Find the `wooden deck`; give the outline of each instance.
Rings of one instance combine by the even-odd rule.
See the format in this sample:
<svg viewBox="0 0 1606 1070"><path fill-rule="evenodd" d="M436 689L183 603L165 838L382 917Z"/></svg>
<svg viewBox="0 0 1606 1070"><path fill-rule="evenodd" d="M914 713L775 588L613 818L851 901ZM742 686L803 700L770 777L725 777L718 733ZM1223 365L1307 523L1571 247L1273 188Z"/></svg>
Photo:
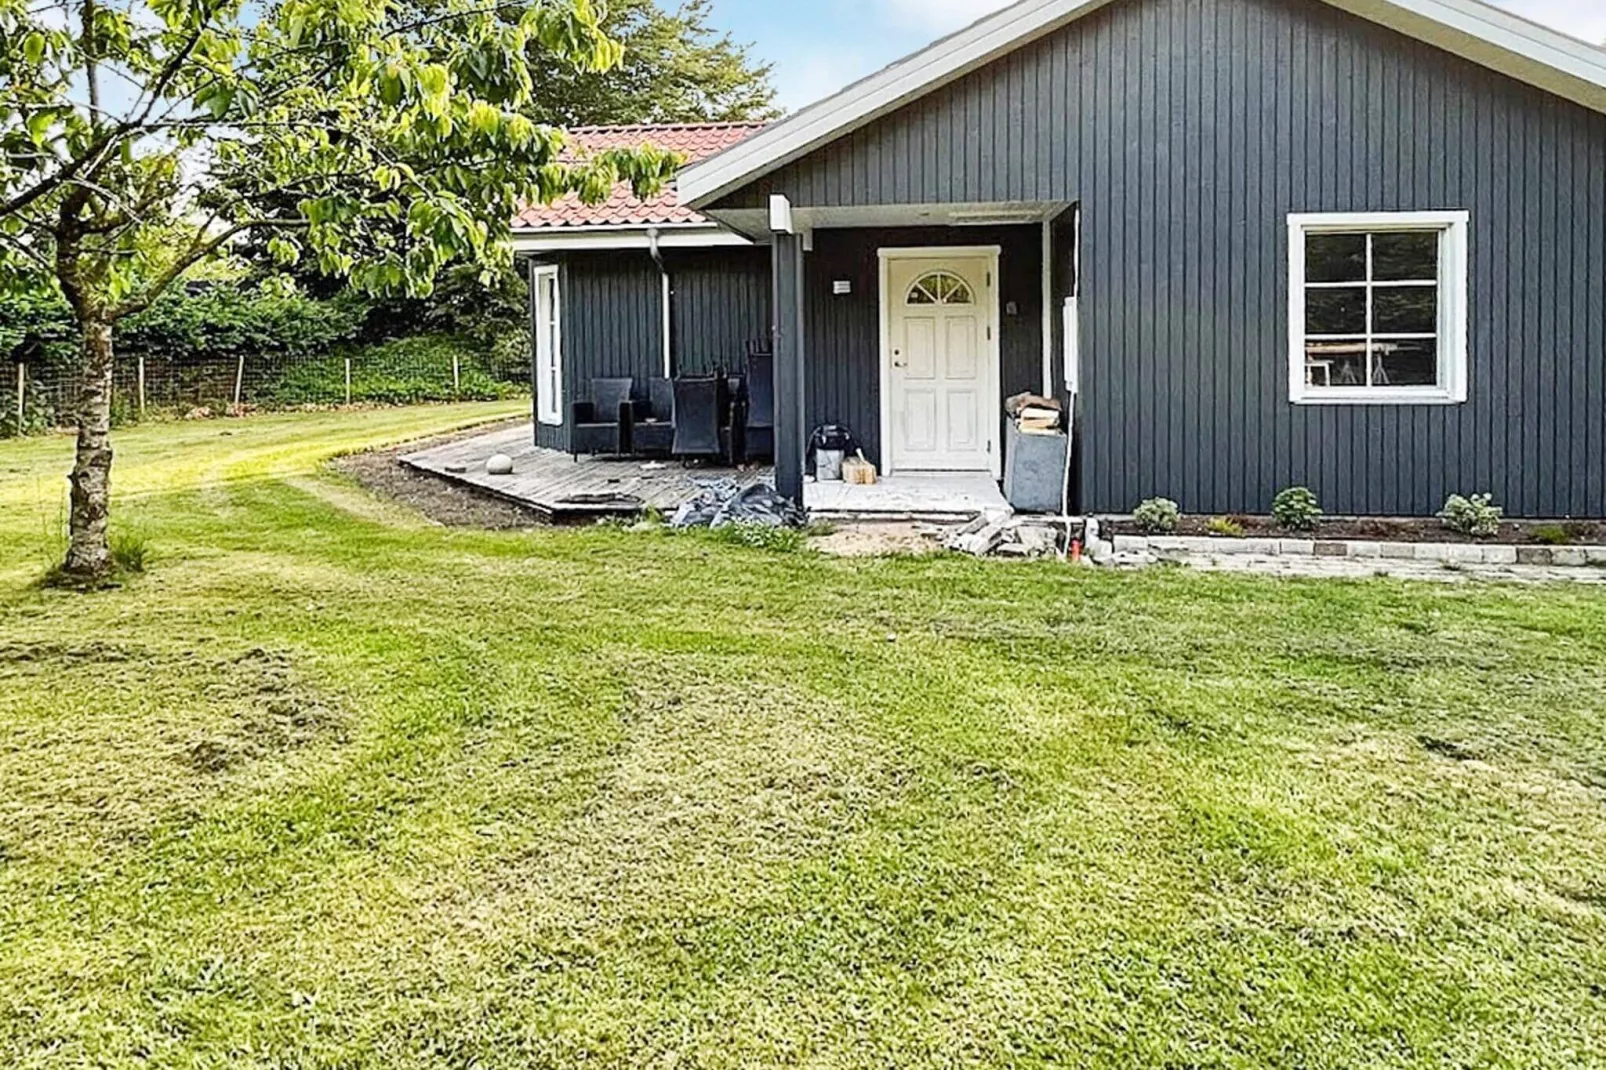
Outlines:
<svg viewBox="0 0 1606 1070"><path fill-rule="evenodd" d="M635 516L650 508L669 516L713 482L727 479L742 487L773 482L773 468L684 468L680 463L579 458L533 446L528 424L468 438L404 456L401 463L526 507L553 523L575 523L602 518ZM839 482L806 484L804 503L814 517L853 521L909 521L960 522L982 514L1009 513L1009 507L992 477L985 473L898 474L870 486L852 486ZM509 476L488 476L485 461L499 452L514 458L514 473Z"/></svg>
<svg viewBox="0 0 1606 1070"><path fill-rule="evenodd" d="M530 428L526 425L468 438L401 457L403 465L454 481L531 509L554 523L577 522L612 516L636 516L650 507L667 515L693 499L712 481L729 479L741 486L773 481L773 468L685 468L678 462L651 462L583 457L577 460L564 453L534 447ZM515 460L512 476L490 476L485 471L486 460L501 452Z"/></svg>

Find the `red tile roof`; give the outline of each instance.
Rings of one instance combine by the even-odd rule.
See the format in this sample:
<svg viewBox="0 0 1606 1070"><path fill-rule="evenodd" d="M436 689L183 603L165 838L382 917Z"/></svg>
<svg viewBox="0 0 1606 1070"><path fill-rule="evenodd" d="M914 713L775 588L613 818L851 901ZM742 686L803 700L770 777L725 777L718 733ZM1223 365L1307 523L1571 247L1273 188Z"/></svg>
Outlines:
<svg viewBox="0 0 1606 1070"><path fill-rule="evenodd" d="M572 194L549 206L529 206L519 213L513 224L515 230L610 226L633 227L707 222L704 216L680 205L673 183L654 198L644 201L635 197L628 184L620 184L603 204L587 205ZM569 130L570 153L583 153L648 144L677 153L690 164L715 154L764 129L765 123L704 123L582 127Z"/></svg>

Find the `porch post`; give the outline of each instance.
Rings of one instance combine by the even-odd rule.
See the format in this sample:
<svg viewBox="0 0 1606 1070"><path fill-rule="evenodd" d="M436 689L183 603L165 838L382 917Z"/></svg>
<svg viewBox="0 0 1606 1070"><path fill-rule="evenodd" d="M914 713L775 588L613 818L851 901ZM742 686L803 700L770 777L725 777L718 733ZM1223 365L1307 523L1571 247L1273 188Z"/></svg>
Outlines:
<svg viewBox="0 0 1606 1070"><path fill-rule="evenodd" d="M776 490L803 505L806 435L804 397L804 238L793 229L790 205L783 196L772 197L771 210L773 285L773 336L775 368L775 444Z"/></svg>

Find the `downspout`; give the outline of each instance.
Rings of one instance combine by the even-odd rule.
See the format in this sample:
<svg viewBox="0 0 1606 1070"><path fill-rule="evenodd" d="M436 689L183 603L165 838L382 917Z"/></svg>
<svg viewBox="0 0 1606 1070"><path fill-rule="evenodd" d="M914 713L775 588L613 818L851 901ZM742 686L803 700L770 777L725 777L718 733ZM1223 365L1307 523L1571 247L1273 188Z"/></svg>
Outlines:
<svg viewBox="0 0 1606 1070"><path fill-rule="evenodd" d="M1068 540L1072 521L1070 514L1072 471L1080 394L1081 326L1079 301L1082 282L1081 271L1081 201L1071 208L1071 276L1069 289L1062 312L1063 380L1067 399L1066 448L1061 504ZM1089 540L1085 524L1084 529L1084 546Z"/></svg>
<svg viewBox="0 0 1606 1070"><path fill-rule="evenodd" d="M663 259L659 243L660 235L658 227L649 227L647 231L649 254L659 271L661 277L662 341L662 366L664 378L673 378L671 304L672 290L669 272Z"/></svg>

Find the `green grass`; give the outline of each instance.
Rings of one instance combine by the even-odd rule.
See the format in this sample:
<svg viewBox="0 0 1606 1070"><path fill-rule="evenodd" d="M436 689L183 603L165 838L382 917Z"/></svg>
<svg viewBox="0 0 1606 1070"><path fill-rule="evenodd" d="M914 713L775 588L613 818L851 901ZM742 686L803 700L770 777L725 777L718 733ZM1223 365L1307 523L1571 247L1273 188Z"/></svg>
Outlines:
<svg viewBox="0 0 1606 1070"><path fill-rule="evenodd" d="M117 519L146 540L148 568L119 589L85 596L37 585L58 541L65 438L0 444L0 1066L548 1067L602 1066L1603 1067L1606 1047L1606 601L1590 588L1273 581L1166 570L1133 575L946 558L849 561L621 529L489 534L438 529L323 472L326 454L433 432L509 405L279 417L138 429L118 436Z"/></svg>

